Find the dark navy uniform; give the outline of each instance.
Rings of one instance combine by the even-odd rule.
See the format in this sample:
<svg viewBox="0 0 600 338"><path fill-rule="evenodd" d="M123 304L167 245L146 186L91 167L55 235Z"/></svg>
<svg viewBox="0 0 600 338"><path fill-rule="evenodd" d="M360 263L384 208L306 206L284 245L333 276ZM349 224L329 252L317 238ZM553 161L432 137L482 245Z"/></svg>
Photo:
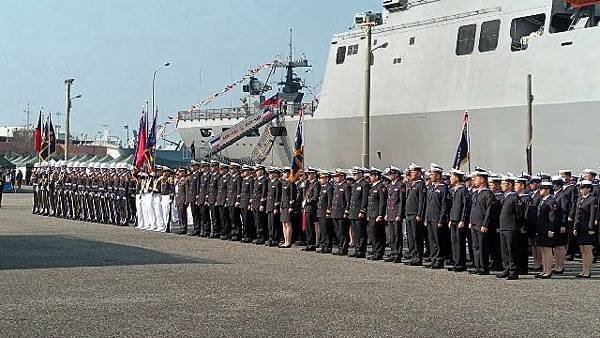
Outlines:
<svg viewBox="0 0 600 338"><path fill-rule="evenodd" d="M221 222L221 226L220 231L222 240L226 240L229 239L230 221L229 212L229 208L226 204L227 194L227 190L230 178L230 174L226 173L220 176L218 183L218 188L215 206L216 205Z"/></svg>
<svg viewBox="0 0 600 338"><path fill-rule="evenodd" d="M251 204L254 214L254 219L256 231L256 237L255 244L264 244L266 239L267 233L266 229L267 223L267 217L265 208L266 204L268 188L268 179L264 174L263 176L257 177L254 182Z"/></svg>
<svg viewBox="0 0 600 338"><path fill-rule="evenodd" d="M453 268L454 271L462 271L466 270L466 232L467 234L471 207L471 194L463 184L450 188L451 206L449 216L450 232L452 252Z"/></svg>
<svg viewBox="0 0 600 338"><path fill-rule="evenodd" d="M200 235L200 210L198 205L196 202L198 198L198 184L200 177L200 172L196 171L191 174L187 179L186 196L186 201L190 207L192 215L193 221L193 230L191 234L192 236L196 236Z"/></svg>
<svg viewBox="0 0 600 338"><path fill-rule="evenodd" d="M316 241L317 241L315 228L317 221L317 204L320 194L320 185L317 179L311 180L306 182L304 194L304 202L303 200L304 208L305 220L307 229L306 233L307 247L304 249L308 251L315 249Z"/></svg>
<svg viewBox="0 0 600 338"><path fill-rule="evenodd" d="M487 232L483 232L482 228L486 227L486 231L490 229L491 225L492 209L497 201L493 193L487 188L485 188L478 191L476 197L471 213L470 219L474 250L474 264L477 274L489 274L489 242Z"/></svg>
<svg viewBox="0 0 600 338"><path fill-rule="evenodd" d="M449 193L446 185L441 183L430 186L427 192L427 204L425 216L425 221L427 228L429 238L431 266L433 268L444 268L444 258L450 243L445 240L448 229L445 225L448 224L448 211Z"/></svg>
<svg viewBox="0 0 600 338"><path fill-rule="evenodd" d="M188 219L187 218L187 209L188 205L187 198L187 192L188 182L187 177L183 179L177 179L176 183L176 187L175 202L178 214L180 231L178 233L182 234L186 234L187 232Z"/></svg>
<svg viewBox="0 0 600 338"><path fill-rule="evenodd" d="M351 186L345 181L333 184L333 195L331 205L331 218L333 219L335 231L338 242L337 250L335 253L339 255L347 255L348 251L348 240L349 222L348 218L349 214L349 209L351 197Z"/></svg>
<svg viewBox="0 0 600 338"><path fill-rule="evenodd" d="M332 233L331 204L333 192L333 185L329 182L325 184L320 184L319 196L317 203L317 210L316 214L319 226L319 237L317 250L323 253L331 253L333 242Z"/></svg>
<svg viewBox="0 0 600 338"><path fill-rule="evenodd" d="M498 276L503 277L509 277L514 278L519 275L520 255L521 253L519 247L520 241L519 239L522 221L524 216L525 206L521 198L516 192L513 191L506 194L502 201L502 203L499 220L500 239L503 267L504 272Z"/></svg>
<svg viewBox="0 0 600 338"><path fill-rule="evenodd" d="M210 211L211 227L211 231L210 238L216 238L220 237L221 233L221 220L218 208L216 205L216 202L219 188L219 184L221 175L218 171L211 172L208 186L207 199L207 203ZM215 168L214 164L212 167Z"/></svg>
<svg viewBox="0 0 600 338"><path fill-rule="evenodd" d="M266 204L266 208L268 227L268 245L273 246L277 245L279 237L281 233L280 229L280 214L279 214L281 202L281 194L282 188L281 181L277 178L268 180L268 187Z"/></svg>
<svg viewBox="0 0 600 338"><path fill-rule="evenodd" d="M402 223L405 217L406 189L401 179L397 179L395 182L390 182L387 188L388 194L386 212L387 229L386 227L387 241L390 243L391 249L389 261L400 262L402 257L403 241L403 234Z"/></svg>
<svg viewBox="0 0 600 338"><path fill-rule="evenodd" d="M536 222L536 231L535 242L538 247L554 247L554 234L558 234L557 221L560 217L560 211L557 204L552 196L550 195L540 199L540 202L537 209ZM552 232L552 236L548 235Z"/></svg>
<svg viewBox="0 0 600 338"><path fill-rule="evenodd" d="M209 237L211 230L210 207L208 204L208 197L209 187L211 175L209 171L203 171L198 182L198 197L196 201L200 211L201 237Z"/></svg>
<svg viewBox="0 0 600 338"><path fill-rule="evenodd" d="M575 217L575 222L574 226L576 233L577 241L579 245L594 245L597 241L597 234L598 226L596 222L598 211L598 199L594 195L590 194L579 199ZM594 234L590 234L590 232L595 232Z"/></svg>
<svg viewBox="0 0 600 338"><path fill-rule="evenodd" d="M351 222L354 236L355 238L355 252L353 256L358 258L362 258L366 257L367 243L366 232L367 220L368 194L370 187L370 183L364 178L361 179L353 183L351 189L351 194L349 208L349 218Z"/></svg>
<svg viewBox="0 0 600 338"><path fill-rule="evenodd" d="M387 189L384 185L382 180L376 181L378 182L373 183L369 190L367 211L368 225L372 230L373 237L372 241L373 249L373 254L367 258L374 260L379 260L383 259L386 244L385 231L385 218L387 199Z"/></svg>
<svg viewBox="0 0 600 338"><path fill-rule="evenodd" d="M252 174L248 174L242 181L242 185L240 197L240 208L242 224L242 242L247 243L251 242L254 237L255 233L253 223L253 213L252 213L250 201L252 197L254 186L254 177Z"/></svg>
<svg viewBox="0 0 600 338"><path fill-rule="evenodd" d="M420 179L408 183L407 190L406 207L405 211L406 215L407 237L409 249L410 263L412 265L419 265L422 263L423 253L424 216L426 208L426 187L424 181Z"/></svg>
<svg viewBox="0 0 600 338"><path fill-rule="evenodd" d="M231 239L235 241L240 240L241 230L241 216L239 204L241 193L242 183L242 179L239 173L237 173L230 176L228 183L227 189L227 193L225 205L229 211L230 229L227 229L225 233L227 234L231 233Z"/></svg>

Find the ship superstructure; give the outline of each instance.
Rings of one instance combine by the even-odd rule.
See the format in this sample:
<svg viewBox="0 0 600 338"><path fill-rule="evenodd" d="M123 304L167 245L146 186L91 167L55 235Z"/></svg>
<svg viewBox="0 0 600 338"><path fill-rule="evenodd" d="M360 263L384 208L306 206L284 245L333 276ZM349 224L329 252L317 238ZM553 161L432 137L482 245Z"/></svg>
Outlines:
<svg viewBox="0 0 600 338"><path fill-rule="evenodd" d="M364 26L365 20L373 23L371 44L373 51L371 70L371 165L380 166L413 162L451 164L460 133L464 112L470 112L471 158L473 163L498 170L520 170L526 168L527 124L527 76L531 74L534 99L533 110L533 168L552 170L567 166L579 169L600 164L595 155L600 143L600 136L596 131L600 106L600 28L600 6L588 3L582 8L569 7L563 0L472 0L468 1L436 0L405 1L401 0L385 0L383 13L363 13L355 16L355 26L348 31L333 36L318 108L304 123L306 164L323 167L346 167L361 163L361 140L364 97L366 40ZM201 126L180 130L185 141L190 140L203 133ZM296 120L291 116L282 123L292 131ZM206 128L218 124L207 120ZM289 143L294 135L288 132ZM248 142L246 137L237 143ZM384 43L387 48L376 48Z"/></svg>

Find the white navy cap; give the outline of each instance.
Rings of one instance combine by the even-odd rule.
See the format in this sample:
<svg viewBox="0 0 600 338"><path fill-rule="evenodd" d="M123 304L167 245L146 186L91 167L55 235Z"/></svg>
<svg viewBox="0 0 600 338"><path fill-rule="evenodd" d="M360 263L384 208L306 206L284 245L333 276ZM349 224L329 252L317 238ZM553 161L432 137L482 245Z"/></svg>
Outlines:
<svg viewBox="0 0 600 338"><path fill-rule="evenodd" d="M553 186L552 182L543 182L540 184L540 188L543 189L548 189L553 188Z"/></svg>
<svg viewBox="0 0 600 338"><path fill-rule="evenodd" d="M596 171L595 171L592 169L587 168L583 170L583 173L586 174L590 174L594 176L598 175L597 174Z"/></svg>
<svg viewBox="0 0 600 338"><path fill-rule="evenodd" d="M401 173L402 175L402 170L401 170L397 167L393 165L388 168L388 173L395 173L400 175Z"/></svg>
<svg viewBox="0 0 600 338"><path fill-rule="evenodd" d="M422 170L422 166L418 165L414 163L412 163L408 166L408 170L411 171Z"/></svg>
<svg viewBox="0 0 600 338"><path fill-rule="evenodd" d="M430 168L430 172L442 173L444 170L444 168L439 165L435 163L431 163Z"/></svg>
<svg viewBox="0 0 600 338"><path fill-rule="evenodd" d="M553 183L557 183L562 184L564 183L564 179L560 176L558 175L556 175L552 177L551 180Z"/></svg>
<svg viewBox="0 0 600 338"><path fill-rule="evenodd" d="M581 188L591 188L592 186L592 182L588 180L583 180L578 183L578 184L580 187Z"/></svg>
<svg viewBox="0 0 600 338"><path fill-rule="evenodd" d="M372 174L378 175L382 174L382 171L379 169L375 167L372 167L369 169L369 173Z"/></svg>
<svg viewBox="0 0 600 338"><path fill-rule="evenodd" d="M561 169L557 172L561 175L564 174L570 175L572 174L572 170L570 169Z"/></svg>

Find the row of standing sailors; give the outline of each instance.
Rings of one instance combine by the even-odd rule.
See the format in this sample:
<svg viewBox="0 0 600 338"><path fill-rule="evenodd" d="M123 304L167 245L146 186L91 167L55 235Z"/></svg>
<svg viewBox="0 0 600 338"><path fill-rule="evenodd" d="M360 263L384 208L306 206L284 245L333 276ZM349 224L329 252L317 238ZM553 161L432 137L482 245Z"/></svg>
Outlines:
<svg viewBox="0 0 600 338"><path fill-rule="evenodd" d="M175 201L180 221L179 234L215 238L289 248L294 241L306 247L302 250L348 256L350 244L355 248L351 256L419 266L428 261L426 267L437 269L446 267L455 272L467 271L467 249L473 265L471 273L486 275L493 271L499 271L498 277L514 279L530 270L543 271L537 277L548 278L553 274L563 274L566 249L573 254L580 249L584 257L582 277L590 276L589 247L597 246L596 221L585 223L589 217L596 219L598 203L595 196L584 191L598 190L595 182L586 183L580 190L570 183L570 177L543 183L538 178L514 177L497 178L484 171L476 172L472 178L457 170L442 180L442 168L436 165L431 168L426 179L422 167L412 165L405 171L392 167L387 170L387 177L378 169L353 168L351 176L342 170L333 173L307 168L302 179L293 183L287 179L290 169L241 166L237 164L194 162L190 169L180 168L175 184ZM188 233L187 209L191 209L193 229ZM534 257L534 266L529 269L528 262L530 249ZM403 245L405 232L408 244L408 253L403 255ZM386 246L391 249L386 256ZM372 251L367 252L368 243Z"/></svg>

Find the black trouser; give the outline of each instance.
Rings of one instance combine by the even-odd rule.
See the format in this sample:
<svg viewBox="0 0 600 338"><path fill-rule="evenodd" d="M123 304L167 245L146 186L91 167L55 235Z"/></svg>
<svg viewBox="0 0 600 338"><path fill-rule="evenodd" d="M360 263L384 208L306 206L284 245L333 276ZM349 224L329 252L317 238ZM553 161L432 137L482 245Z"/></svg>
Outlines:
<svg viewBox="0 0 600 338"><path fill-rule="evenodd" d="M215 205L210 205L209 207L210 211L211 225L211 236L220 236L221 234L221 220L219 211L219 207Z"/></svg>
<svg viewBox="0 0 600 338"><path fill-rule="evenodd" d="M242 238L245 239L252 239L254 238L253 215L252 211L250 210L246 207L241 209L241 218L242 222L241 224Z"/></svg>
<svg viewBox="0 0 600 338"><path fill-rule="evenodd" d="M336 235L338 242L338 252L341 254L347 254L349 245L348 240L349 223L348 219L344 218L337 218L333 219Z"/></svg>
<svg viewBox="0 0 600 338"><path fill-rule="evenodd" d="M366 254L367 245L366 232L366 222L364 218L360 219L355 219L351 220L352 227L354 236L354 242L356 253L362 255Z"/></svg>
<svg viewBox="0 0 600 338"><path fill-rule="evenodd" d="M472 235L471 231L467 229L468 230L465 230L466 239L468 244L468 250L469 258L471 262L475 262L474 261L473 244Z"/></svg>
<svg viewBox="0 0 600 338"><path fill-rule="evenodd" d="M454 268L458 269L462 269L466 268L466 234L467 232L465 227L461 228L458 227L458 222L451 222L450 231L451 240L452 256Z"/></svg>
<svg viewBox="0 0 600 338"><path fill-rule="evenodd" d="M193 233L195 234L199 234L200 232L200 220L201 216L200 212L200 208L196 203L192 202L190 203L193 222Z"/></svg>
<svg viewBox="0 0 600 338"><path fill-rule="evenodd" d="M238 241L241 238L239 238L241 231L241 222L240 207L231 206L229 208L228 206L229 212L231 228L231 236L233 237L237 237Z"/></svg>
<svg viewBox="0 0 600 338"><path fill-rule="evenodd" d="M267 236L267 230L266 232L267 224L267 216L265 212L256 210L254 212L254 219L256 231L256 239L260 241L265 241Z"/></svg>
<svg viewBox="0 0 600 338"><path fill-rule="evenodd" d="M444 265L444 259L441 252L441 242L442 228L438 226L438 222L432 221L426 221L427 230L428 234L430 251L430 257L432 264L439 265Z"/></svg>
<svg viewBox="0 0 600 338"><path fill-rule="evenodd" d="M519 269L519 231L511 231L501 230L500 233L500 241L502 256L502 260L504 272L514 276L514 275L518 275Z"/></svg>
<svg viewBox="0 0 600 338"><path fill-rule="evenodd" d="M407 236L409 251L411 258L411 262L419 263L422 262L423 254L423 232L424 228L422 222L417 222L415 215L406 216Z"/></svg>
<svg viewBox="0 0 600 338"><path fill-rule="evenodd" d="M319 247L331 249L333 244L333 240L331 234L331 219L325 216L321 216L323 217L318 217L319 231L319 238L318 245Z"/></svg>
<svg viewBox="0 0 600 338"><path fill-rule="evenodd" d="M518 259L517 263L518 265L518 269L520 274L528 274L529 256L529 237L527 233L523 233L519 232L518 237L518 253L517 255Z"/></svg>
<svg viewBox="0 0 600 338"><path fill-rule="evenodd" d="M306 243L308 247L314 247L316 243L317 239L316 236L315 223L317 220L316 214L313 212L305 212L306 232L306 239L307 243Z"/></svg>
<svg viewBox="0 0 600 338"><path fill-rule="evenodd" d="M472 226L472 236L474 247L473 249L475 258L474 265L476 269L484 271L489 271L489 248L488 233L481 233L481 226L474 225L476 226Z"/></svg>
<svg viewBox="0 0 600 338"><path fill-rule="evenodd" d="M186 232L187 232L188 225L187 210L187 203L183 205L177 206L177 209L179 221L180 230Z"/></svg>
<svg viewBox="0 0 600 338"><path fill-rule="evenodd" d="M302 226L302 213L300 213L293 211L294 212L290 212L290 218L292 229L292 242L298 241L303 242L304 242L306 237L305 235L305 231L303 231Z"/></svg>
<svg viewBox="0 0 600 338"><path fill-rule="evenodd" d="M209 206L203 204L199 206L200 214L201 234L205 236L209 236L210 234L211 229L210 208Z"/></svg>
<svg viewBox="0 0 600 338"><path fill-rule="evenodd" d="M273 211L269 212L268 212L267 216L268 224L268 240L275 243L277 242L279 238L280 216L279 212L275 213Z"/></svg>
<svg viewBox="0 0 600 338"><path fill-rule="evenodd" d="M390 256L395 258L399 260L402 258L403 242L403 237L402 221L387 221L386 234L387 240L390 245L391 249Z"/></svg>
<svg viewBox="0 0 600 338"><path fill-rule="evenodd" d="M229 214L229 207L223 206L217 206L218 211L220 220L221 220L221 236L230 236L231 230L231 226Z"/></svg>
<svg viewBox="0 0 600 338"><path fill-rule="evenodd" d="M127 210L128 216L128 222L130 223L134 223L137 212L136 207L136 199L135 195L131 196L130 194L127 198L128 202L128 212Z"/></svg>
<svg viewBox="0 0 600 338"><path fill-rule="evenodd" d="M490 249L491 263L493 268L501 268L503 260L502 259L500 240L500 234L498 230L493 228L488 228L488 234Z"/></svg>
<svg viewBox="0 0 600 338"><path fill-rule="evenodd" d="M373 255L378 258L382 258L385 252L386 240L386 236L385 232L386 222L384 221L379 221L375 218L369 218L369 223L368 225L371 230L373 237L371 241L373 248Z"/></svg>

